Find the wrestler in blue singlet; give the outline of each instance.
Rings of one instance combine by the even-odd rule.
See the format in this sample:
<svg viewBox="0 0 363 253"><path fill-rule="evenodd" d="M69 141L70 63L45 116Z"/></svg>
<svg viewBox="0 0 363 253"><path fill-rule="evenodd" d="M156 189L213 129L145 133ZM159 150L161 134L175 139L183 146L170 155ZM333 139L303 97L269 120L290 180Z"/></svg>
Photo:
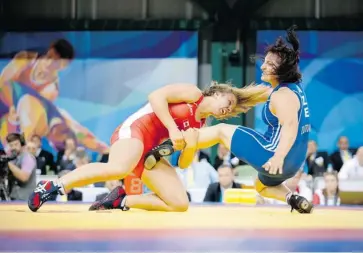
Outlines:
<svg viewBox="0 0 363 253"><path fill-rule="evenodd" d="M258 176L261 182L267 186L275 186L279 185L287 179L293 177L302 166L306 158L307 146L309 138L309 134L311 129L309 118L309 109L305 94L299 84L292 83L290 84L281 84L274 88L269 98L265 104L262 111L262 117L267 126L266 132L262 134L252 129L241 126L238 127L233 135L231 145L231 151L235 156L253 166L258 172ZM279 123L278 118L270 111L270 98L272 94L282 87L287 87L295 93L299 99L300 103L300 108L298 112L298 131L295 142L284 160L283 173L274 175L269 173L262 167L273 155L279 143L281 131L281 126Z"/></svg>

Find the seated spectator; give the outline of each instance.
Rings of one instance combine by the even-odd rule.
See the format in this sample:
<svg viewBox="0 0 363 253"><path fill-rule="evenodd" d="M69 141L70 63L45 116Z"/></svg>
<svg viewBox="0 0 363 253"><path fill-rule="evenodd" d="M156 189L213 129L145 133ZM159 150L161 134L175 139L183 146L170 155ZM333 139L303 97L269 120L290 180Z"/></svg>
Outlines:
<svg viewBox="0 0 363 253"><path fill-rule="evenodd" d="M307 159L306 158L307 167L308 169L307 174L314 176L322 176L324 172L326 172L329 162L329 157L327 152L322 152L317 151L317 145L315 141L311 140L308 144Z"/></svg>
<svg viewBox="0 0 363 253"><path fill-rule="evenodd" d="M223 164L231 164L233 168L234 167L241 165L243 165L247 164L240 160L231 153L223 144L219 144L218 146L217 155L215 158L214 164L213 165L216 170Z"/></svg>
<svg viewBox="0 0 363 253"><path fill-rule="evenodd" d="M355 156L350 160L346 161L343 165L338 175L339 179L350 179L363 178L363 147L360 147L357 151Z"/></svg>
<svg viewBox="0 0 363 253"><path fill-rule="evenodd" d="M218 170L219 182L213 183L209 185L204 199L204 202L221 202L223 201L223 197L225 190L232 188L242 188L241 184L236 183L234 180L233 168L229 165L222 165L222 166L218 168Z"/></svg>
<svg viewBox="0 0 363 253"><path fill-rule="evenodd" d="M89 163L90 161L89 157L86 151L83 147L78 147L74 153L73 155L73 159L71 160L66 164L65 165L64 169L67 170L73 170L84 165Z"/></svg>
<svg viewBox="0 0 363 253"><path fill-rule="evenodd" d="M57 168L57 171L59 171L67 169L73 162L74 156L75 158L75 153L77 146L76 140L72 137L68 137L65 141L64 146L65 144L65 149L58 152L56 164Z"/></svg>
<svg viewBox="0 0 363 253"><path fill-rule="evenodd" d="M200 151L197 151L199 155L198 154L199 158L200 161L204 159L210 164L211 164L210 158L209 155L204 152L199 150Z"/></svg>
<svg viewBox="0 0 363 253"><path fill-rule="evenodd" d="M31 138L31 142L34 143L36 149L34 153L35 158L36 156L38 168L41 172L41 175L46 175L48 171L53 171L54 174L57 174L56 167L55 168L54 158L53 154L41 148L41 137L37 135L33 135Z"/></svg>
<svg viewBox="0 0 363 253"><path fill-rule="evenodd" d="M331 153L330 160L331 162L334 170L338 172L339 172L344 163L352 158L356 151L355 149L350 149L349 146L349 141L347 137L345 136L341 136L338 141L337 145L339 148L340 149L332 154Z"/></svg>
<svg viewBox="0 0 363 253"><path fill-rule="evenodd" d="M218 181L218 174L211 164L208 163L206 159L199 160L200 157L198 153L195 156L193 161L189 168L184 169L176 168L178 174L184 185L186 189L191 188L206 188L210 184Z"/></svg>
<svg viewBox="0 0 363 253"><path fill-rule="evenodd" d="M313 199L313 203L314 205L335 206L339 206L340 204L339 189L339 184L338 175L336 171L332 171L334 172L326 172L324 175L325 187L322 189L317 189L314 194Z"/></svg>

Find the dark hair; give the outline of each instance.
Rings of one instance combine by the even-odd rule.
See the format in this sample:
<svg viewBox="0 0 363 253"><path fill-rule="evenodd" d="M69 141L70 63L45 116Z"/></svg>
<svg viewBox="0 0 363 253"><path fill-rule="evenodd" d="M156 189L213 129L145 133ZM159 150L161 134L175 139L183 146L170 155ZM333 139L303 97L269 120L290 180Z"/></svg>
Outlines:
<svg viewBox="0 0 363 253"><path fill-rule="evenodd" d="M275 69L278 80L280 84L285 83L300 83L302 76L300 72L298 64L300 60L299 55L300 44L296 34L294 30L298 27L294 25L287 30L287 34L286 41L292 45L291 49L284 41L282 37L280 37L276 40L275 44L268 46L265 51L265 54L270 53L276 54L280 57L281 61L280 65Z"/></svg>
<svg viewBox="0 0 363 253"><path fill-rule="evenodd" d="M23 143L23 139L21 134L15 133L11 133L6 136L6 141L9 143L13 142L18 140L20 143Z"/></svg>
<svg viewBox="0 0 363 253"><path fill-rule="evenodd" d="M72 60L74 58L75 54L73 46L72 47L71 43L64 39L59 39L52 43L51 47L59 54L60 58Z"/></svg>
<svg viewBox="0 0 363 253"><path fill-rule="evenodd" d="M335 205L337 204L340 192L339 185L339 179L337 171L334 171L330 172L325 172L324 175L324 179L327 176L331 176L335 177L335 180L336 178L338 184L334 198L334 201ZM327 191L325 187L322 191L322 193L325 199L325 205L327 205L328 198L327 194L328 196Z"/></svg>
<svg viewBox="0 0 363 253"><path fill-rule="evenodd" d="M226 168L230 168L232 172L233 170L233 168L231 164L227 162L226 163L222 163L217 169L218 172L219 169Z"/></svg>
<svg viewBox="0 0 363 253"><path fill-rule="evenodd" d="M64 145L66 145L67 140L73 140L77 147L78 143L76 136L74 134L70 134L68 135L67 135L63 142Z"/></svg>

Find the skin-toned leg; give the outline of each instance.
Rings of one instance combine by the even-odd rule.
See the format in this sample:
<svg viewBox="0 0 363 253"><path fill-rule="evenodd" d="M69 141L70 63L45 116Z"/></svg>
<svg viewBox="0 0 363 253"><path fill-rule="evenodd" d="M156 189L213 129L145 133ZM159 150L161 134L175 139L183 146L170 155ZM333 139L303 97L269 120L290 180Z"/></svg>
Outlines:
<svg viewBox="0 0 363 253"><path fill-rule="evenodd" d="M143 183L153 192L152 194L134 195L127 195L125 205L131 208L146 209L144 210L157 211L182 212L187 210L189 206L189 202L185 188L175 170L166 160L162 159L152 170L146 170L143 172L142 179Z"/></svg>
<svg viewBox="0 0 363 253"><path fill-rule="evenodd" d="M125 177L134 169L141 157L143 152L143 143L137 139L132 138L130 139L119 139L110 147L109 159L107 163L90 163L82 166L65 175L59 179L65 190L72 189L72 188L85 186L97 182L101 182L121 179Z"/></svg>

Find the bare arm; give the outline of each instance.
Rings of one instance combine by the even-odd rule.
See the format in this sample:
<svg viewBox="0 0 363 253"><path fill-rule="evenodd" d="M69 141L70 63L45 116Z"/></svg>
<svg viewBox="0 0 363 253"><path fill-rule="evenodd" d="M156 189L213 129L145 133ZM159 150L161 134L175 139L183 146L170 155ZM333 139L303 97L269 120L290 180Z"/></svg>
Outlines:
<svg viewBox="0 0 363 253"><path fill-rule="evenodd" d="M29 179L33 171L36 167L36 162L35 158L31 155L30 154L26 154L23 159L21 166L21 168L17 167L14 163L10 162L8 163L10 171L11 171L15 178L22 182L27 182Z"/></svg>
<svg viewBox="0 0 363 253"><path fill-rule="evenodd" d="M19 74L31 61L37 57L37 53L32 52L20 51L22 52L17 53L15 57L4 67L1 73L0 78L2 82L10 80Z"/></svg>
<svg viewBox="0 0 363 253"><path fill-rule="evenodd" d="M202 94L200 90L194 85L186 84L171 84L173 85L168 85L155 91L150 94L148 98L152 108L155 113L160 120L167 129L173 129L177 128L176 124L170 114L168 107L169 103L177 103L181 102L192 103L196 101L200 98Z"/></svg>
<svg viewBox="0 0 363 253"><path fill-rule="evenodd" d="M274 113L277 117L281 126L281 134L280 141L275 151L275 156L285 158L292 146L295 140L298 133L298 111L300 108L300 103L298 98L293 91L286 88L282 88L271 96L271 108Z"/></svg>

